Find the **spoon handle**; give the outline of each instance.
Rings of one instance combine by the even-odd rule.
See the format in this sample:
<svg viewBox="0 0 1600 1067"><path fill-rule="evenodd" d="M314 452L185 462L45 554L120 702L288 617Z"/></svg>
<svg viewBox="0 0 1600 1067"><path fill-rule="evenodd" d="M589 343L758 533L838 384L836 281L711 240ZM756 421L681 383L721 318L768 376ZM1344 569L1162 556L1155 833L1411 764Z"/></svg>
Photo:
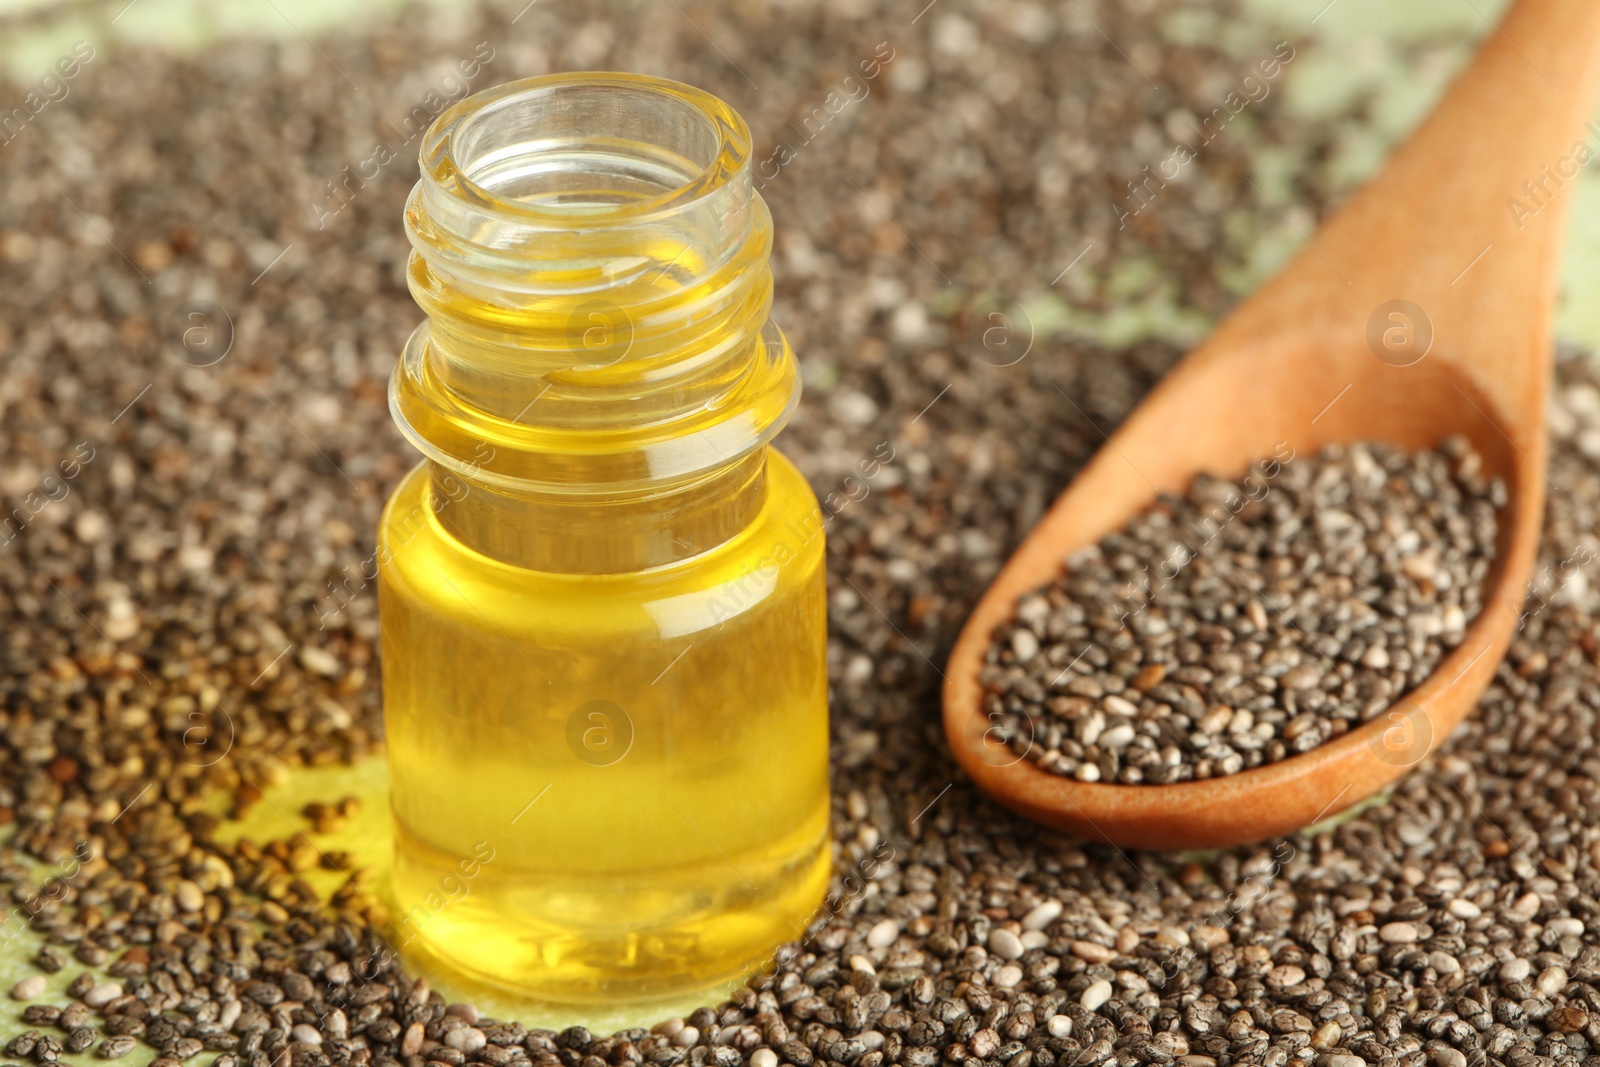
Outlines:
<svg viewBox="0 0 1600 1067"><path fill-rule="evenodd" d="M1358 340L1392 301L1410 301L1427 320L1394 319L1397 326L1433 331L1429 359L1450 360L1503 415L1541 410L1549 371L1550 324L1566 218L1582 164L1600 155L1600 123L1589 122L1600 83L1600 3L1595 0L1517 0L1431 114L1393 154L1381 172L1316 233L1290 266L1231 315L1205 347L1227 351L1250 339L1327 330ZM1512 417L1503 428L1515 436L1523 420ZM1534 419L1527 430L1542 437L1542 420Z"/></svg>

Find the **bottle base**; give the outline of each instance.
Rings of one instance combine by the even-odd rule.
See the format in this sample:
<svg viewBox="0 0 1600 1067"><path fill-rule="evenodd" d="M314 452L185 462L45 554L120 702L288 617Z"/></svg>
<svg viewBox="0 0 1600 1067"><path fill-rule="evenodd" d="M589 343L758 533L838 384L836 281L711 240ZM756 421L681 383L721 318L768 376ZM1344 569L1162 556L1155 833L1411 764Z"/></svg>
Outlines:
<svg viewBox="0 0 1600 1067"><path fill-rule="evenodd" d="M578 1008L624 1006L634 1012L680 1003L692 1006L719 998L749 976L772 966L777 948L800 937L818 915L832 868L825 836L821 848L812 847L802 859L785 863L748 855L728 860L752 878L709 896L704 887L722 879L698 870L654 873L647 887L637 881L597 894L593 883L575 887L570 877L556 872L496 871L486 863L461 899L450 900L418 925L416 908L395 927L395 948L417 969L460 988L468 996L474 988L521 1005ZM402 831L395 860L395 878L403 883L410 868L420 874L439 870L438 858L403 855L409 850ZM610 916L611 923L596 925L598 916ZM398 896L415 899L396 885Z"/></svg>

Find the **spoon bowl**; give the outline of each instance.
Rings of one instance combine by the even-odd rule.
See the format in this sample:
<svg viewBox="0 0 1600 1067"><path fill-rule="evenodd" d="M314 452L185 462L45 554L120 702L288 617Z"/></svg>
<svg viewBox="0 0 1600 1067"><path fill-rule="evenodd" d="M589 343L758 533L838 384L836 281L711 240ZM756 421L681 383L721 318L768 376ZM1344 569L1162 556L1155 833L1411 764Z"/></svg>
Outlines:
<svg viewBox="0 0 1600 1067"><path fill-rule="evenodd" d="M1590 0L1518 0L1435 111L1372 181L1318 232L1287 268L1234 311L1160 383L1081 471L1009 560L971 615L951 654L944 690L944 728L957 760L978 785L1014 811L1076 835L1144 849L1217 847L1260 840L1308 826L1381 790L1425 758L1478 702L1518 628L1543 516L1551 320L1567 196L1551 195L1531 214L1510 209L1523 184L1572 157L1600 77L1600 5ZM1411 450L1434 447L1451 435L1464 435L1479 454L1485 475L1504 479L1508 493L1481 612L1429 678L1376 717L1307 752L1229 776L1166 785L1086 783L1044 771L1018 751L987 716L980 674L995 629L1013 616L1019 598L1059 577L1066 557L1122 527L1164 493L1181 494L1201 471L1234 478L1273 454L1308 457L1329 444L1377 440Z"/></svg>

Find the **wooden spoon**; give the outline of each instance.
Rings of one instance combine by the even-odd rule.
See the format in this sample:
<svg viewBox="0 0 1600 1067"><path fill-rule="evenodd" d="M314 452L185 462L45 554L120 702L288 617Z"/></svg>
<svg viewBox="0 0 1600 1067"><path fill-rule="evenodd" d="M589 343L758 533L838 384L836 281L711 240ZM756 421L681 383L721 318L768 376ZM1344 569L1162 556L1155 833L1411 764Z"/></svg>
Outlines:
<svg viewBox="0 0 1600 1067"><path fill-rule="evenodd" d="M952 652L944 689L944 727L958 761L979 785L1012 810L1076 835L1144 848L1213 847L1259 840L1305 827L1384 788L1446 737L1485 691L1518 625L1543 519L1552 315L1564 225L1579 163L1600 150L1600 126L1584 129L1600 78L1600 1L1518 0L1435 110L1371 182L1318 231L1286 269L1245 301L1170 373L1093 457L1015 553L975 609ZM1163 492L1181 494L1199 471L1236 477L1284 444L1306 458L1330 443L1380 439L1409 449L1432 447L1451 434L1464 434L1509 490L1484 608L1437 671L1388 712L1306 753L1228 777L1166 785L1089 784L1047 773L1016 753L986 715L979 675L994 629L1012 616L1019 597L1059 576L1065 557L1124 525Z"/></svg>

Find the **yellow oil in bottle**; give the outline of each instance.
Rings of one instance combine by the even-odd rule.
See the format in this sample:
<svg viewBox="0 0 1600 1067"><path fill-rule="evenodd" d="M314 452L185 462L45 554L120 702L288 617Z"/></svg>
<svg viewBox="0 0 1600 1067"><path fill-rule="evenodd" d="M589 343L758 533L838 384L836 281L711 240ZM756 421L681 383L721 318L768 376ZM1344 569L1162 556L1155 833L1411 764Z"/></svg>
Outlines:
<svg viewBox="0 0 1600 1067"><path fill-rule="evenodd" d="M395 829L395 940L478 980L557 1003L644 999L712 986L761 964L780 943L798 937L821 900L829 870L823 539L820 509L804 478L769 445L798 396L793 353L770 323L770 221L750 182L748 130L720 101L675 83L624 75L565 75L500 86L442 114L423 147L423 175L408 207L412 290L429 317L403 353L391 394L397 421L426 457L393 494L378 533L385 715Z"/></svg>

